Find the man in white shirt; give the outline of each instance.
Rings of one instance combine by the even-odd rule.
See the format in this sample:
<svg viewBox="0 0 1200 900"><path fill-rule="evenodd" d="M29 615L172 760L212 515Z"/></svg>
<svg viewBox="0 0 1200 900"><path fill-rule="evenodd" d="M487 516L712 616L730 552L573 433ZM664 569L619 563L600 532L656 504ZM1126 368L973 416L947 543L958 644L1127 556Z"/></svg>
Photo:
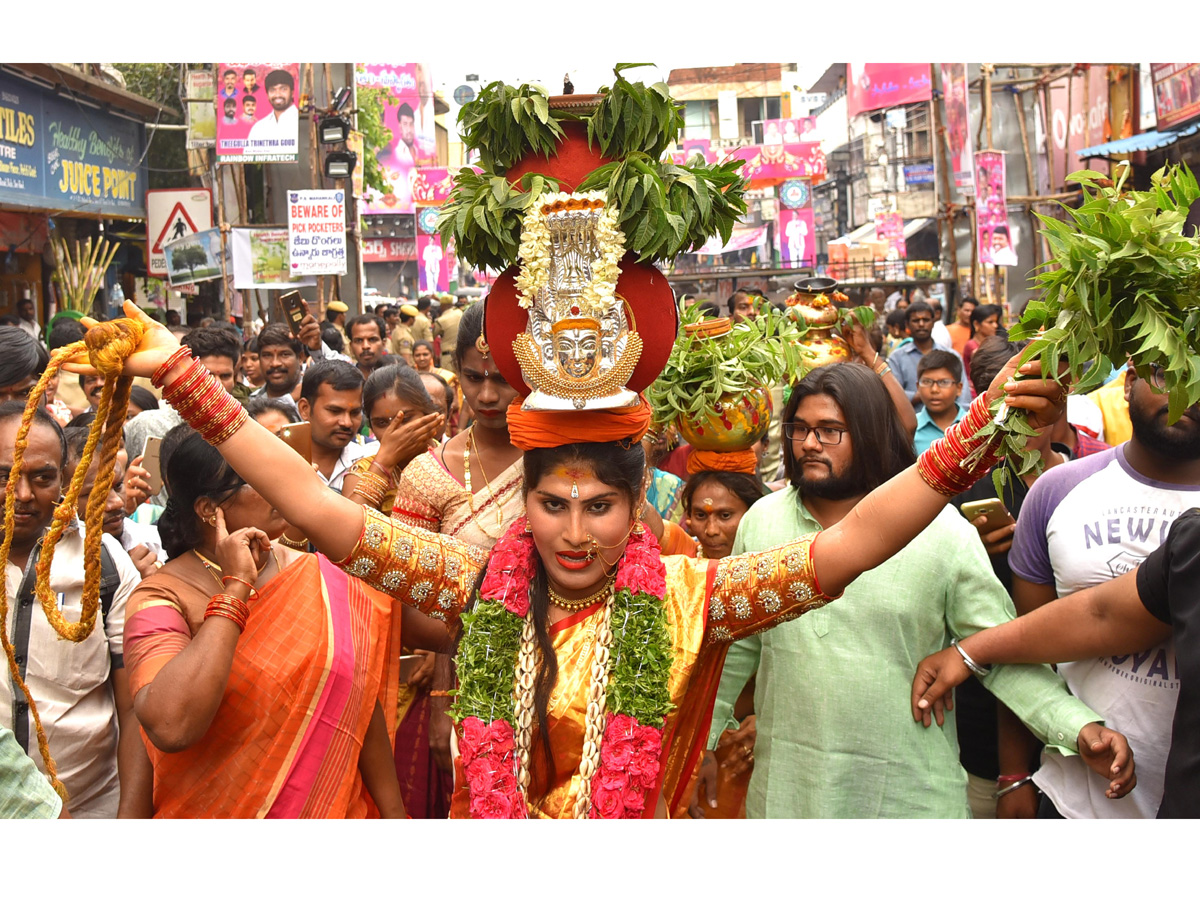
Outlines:
<svg viewBox="0 0 1200 900"><path fill-rule="evenodd" d="M1056 599L1112 579L1131 570L1162 544L1173 521L1187 510L1200 504L1200 405L1189 408L1174 425L1167 425L1168 402L1161 368L1153 367L1153 383L1147 383L1130 367L1124 389L1134 435L1123 445L1052 468L1036 481L1022 506L1008 560L1014 576L1013 597L1018 613L1025 614ZM1138 789L1117 802L1105 798L1105 785L1075 758L1046 752L1034 780L1045 796L1039 818L1154 818L1163 799L1166 764L1181 681L1172 637L1161 644L1130 654L1067 662L1057 668L1074 695L1104 716L1107 725L1126 734L1137 761Z"/></svg>
<svg viewBox="0 0 1200 900"><path fill-rule="evenodd" d="M363 377L354 365L340 360L322 360L309 366L302 379L300 398L297 405L302 418L311 424L312 462L323 481L333 489L340 492L344 475L357 459L367 454L367 448L356 441L362 425L362 401Z"/></svg>
<svg viewBox="0 0 1200 900"><path fill-rule="evenodd" d="M19 321L18 326L35 339L41 340L40 330L35 315L34 303L31 298L26 297L21 299L17 305L17 310Z"/></svg>
<svg viewBox="0 0 1200 900"><path fill-rule="evenodd" d="M141 577L118 541L108 535L101 537L110 577L102 580L100 609L92 632L81 643L60 640L34 595L35 566L43 550L41 542L63 488L66 451L62 430L44 410L39 409L29 432L22 470L15 491L15 516L10 554L3 576L10 602L4 627L12 637L16 663L32 695L62 781L68 792L70 815L80 818L140 817L151 814L152 772L134 714L122 657L125 604ZM67 622L81 619L84 575L84 529L77 522L64 531L55 549L49 585ZM7 668L0 678L0 726L12 729L20 746L42 767L35 724L26 699ZM0 406L0 473L6 480L13 464L13 448L24 404L11 403Z"/></svg>
<svg viewBox="0 0 1200 900"><path fill-rule="evenodd" d="M285 70L276 69L269 73L264 82L267 96L273 111L255 123L250 130L247 140L252 145L246 149L262 152L289 152L297 150L299 113L293 102L295 84L292 75ZM257 141L278 141L276 145L254 146Z"/></svg>

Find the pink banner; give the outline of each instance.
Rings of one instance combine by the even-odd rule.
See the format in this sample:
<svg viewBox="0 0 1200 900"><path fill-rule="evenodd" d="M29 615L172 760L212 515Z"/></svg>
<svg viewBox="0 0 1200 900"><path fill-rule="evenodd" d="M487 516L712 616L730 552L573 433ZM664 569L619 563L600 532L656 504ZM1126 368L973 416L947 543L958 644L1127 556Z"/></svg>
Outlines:
<svg viewBox="0 0 1200 900"><path fill-rule="evenodd" d="M416 243L418 270L418 289L420 293L448 291L455 259L452 245L443 248L440 239L437 235L428 235L418 231Z"/></svg>
<svg viewBox="0 0 1200 900"><path fill-rule="evenodd" d="M874 63L856 64L847 64L847 100L848 114L852 117L864 112L929 100L931 96L931 72L929 63Z"/></svg>
<svg viewBox="0 0 1200 900"><path fill-rule="evenodd" d="M762 121L762 143L767 144L792 143L798 143L804 140L804 136L813 131L816 126L816 118L811 117L805 117L782 119L771 119Z"/></svg>
<svg viewBox="0 0 1200 900"><path fill-rule="evenodd" d="M450 170L444 167L423 167L414 171L410 181L414 206L439 206L446 202L453 187L453 175Z"/></svg>
<svg viewBox="0 0 1200 900"><path fill-rule="evenodd" d="M945 109L945 122L949 153L948 165L952 173L955 187L965 194L974 190L973 171L973 134L970 127L969 96L965 64L961 63L941 64L941 72Z"/></svg>
<svg viewBox="0 0 1200 900"><path fill-rule="evenodd" d="M813 212L811 208L792 209L783 207L779 209L776 225L776 243L780 253L781 264L785 267L795 267L810 266L814 264L816 245Z"/></svg>
<svg viewBox="0 0 1200 900"><path fill-rule="evenodd" d="M298 155L299 112L297 107L299 74L299 63L217 63L218 76L216 130L216 147L218 162L227 163L268 162L296 162Z"/></svg>
<svg viewBox="0 0 1200 900"><path fill-rule="evenodd" d="M700 248L694 252L698 255L714 255L739 251L753 247L761 247L767 244L767 226L735 226L731 235L729 242L722 245L720 236L716 235L711 238Z"/></svg>
<svg viewBox="0 0 1200 900"><path fill-rule="evenodd" d="M734 149L727 154L726 159L740 158L745 162L741 174L751 183L751 187L769 186L779 184L786 180L803 177L823 177L826 172L826 160L819 141L791 144L758 145Z"/></svg>
<svg viewBox="0 0 1200 900"><path fill-rule="evenodd" d="M904 234L904 223L903 218L899 213L893 212L877 213L876 220L876 239L882 241L886 241L891 249L896 251L897 259L906 259L906 244Z"/></svg>
<svg viewBox="0 0 1200 900"><path fill-rule="evenodd" d="M382 196L370 190L361 211L364 215L412 213L414 208L412 181L419 166L435 166L437 162L434 115L433 91L427 66L417 63L387 65L356 65L356 82L361 87L388 89L391 103L385 108L384 123L392 132L392 139L387 147L378 149L377 157L391 190Z"/></svg>
<svg viewBox="0 0 1200 900"><path fill-rule="evenodd" d="M979 151L975 155L976 211L979 258L982 264L1015 266L1018 262L1012 243L1006 208L1006 175L1004 153L997 151Z"/></svg>

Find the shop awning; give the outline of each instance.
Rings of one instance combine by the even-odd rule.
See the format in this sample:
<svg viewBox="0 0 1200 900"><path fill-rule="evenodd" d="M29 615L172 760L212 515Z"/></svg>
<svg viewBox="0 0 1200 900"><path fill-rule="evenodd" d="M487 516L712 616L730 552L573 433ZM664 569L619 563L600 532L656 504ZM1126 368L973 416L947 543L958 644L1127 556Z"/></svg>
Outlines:
<svg viewBox="0 0 1200 900"><path fill-rule="evenodd" d="M1082 149L1076 154L1081 159L1113 156L1157 149L1171 145L1181 138L1196 134L1200 129L1200 120L1180 130L1161 132L1154 130Z"/></svg>
<svg viewBox="0 0 1200 900"><path fill-rule="evenodd" d="M861 226L853 231L828 243L859 243L874 240L876 235L875 225L873 222ZM908 220L904 226L904 236L906 240L925 228L935 223L936 219L925 217Z"/></svg>

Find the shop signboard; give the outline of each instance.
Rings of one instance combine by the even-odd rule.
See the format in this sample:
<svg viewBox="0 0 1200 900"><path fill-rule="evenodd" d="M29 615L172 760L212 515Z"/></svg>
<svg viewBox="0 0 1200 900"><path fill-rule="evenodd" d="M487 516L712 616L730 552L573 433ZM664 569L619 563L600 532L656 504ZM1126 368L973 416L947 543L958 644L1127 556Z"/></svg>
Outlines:
<svg viewBox="0 0 1200 900"><path fill-rule="evenodd" d="M299 63L218 63L216 69L220 78L216 101L216 146L218 163L295 163L298 158L299 112L298 107Z"/></svg>
<svg viewBox="0 0 1200 900"><path fill-rule="evenodd" d="M415 239L410 237L400 238L365 238L362 243L362 259L364 263L375 263L417 260L417 255Z"/></svg>
<svg viewBox="0 0 1200 900"><path fill-rule="evenodd" d="M1200 115L1200 64L1175 63L1171 64L1150 64L1154 89L1155 108L1159 130L1171 129Z"/></svg>
<svg viewBox="0 0 1200 900"><path fill-rule="evenodd" d="M5 204L144 218L145 196L144 126L88 105L61 99L18 79L0 76L0 201Z"/></svg>
<svg viewBox="0 0 1200 900"><path fill-rule="evenodd" d="M356 64L356 82L359 87L386 89L390 95L384 114L384 123L392 133L391 143L378 150L377 157L389 190L382 194L369 188L361 211L364 215L385 214L405 214L414 212L412 180L418 167L437 165L437 156L433 93L428 67L419 63L381 65Z"/></svg>
<svg viewBox="0 0 1200 900"><path fill-rule="evenodd" d="M934 164L932 162L910 165L903 166L905 183L909 185L916 184L932 184L935 179L935 173Z"/></svg>

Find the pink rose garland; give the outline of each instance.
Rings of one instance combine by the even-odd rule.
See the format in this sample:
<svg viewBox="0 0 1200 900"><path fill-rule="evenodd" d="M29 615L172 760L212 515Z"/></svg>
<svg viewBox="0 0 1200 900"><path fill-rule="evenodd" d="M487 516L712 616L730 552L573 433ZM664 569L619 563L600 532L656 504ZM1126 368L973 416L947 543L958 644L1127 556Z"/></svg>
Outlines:
<svg viewBox="0 0 1200 900"><path fill-rule="evenodd" d="M515 743L513 726L507 720L497 719L487 726L479 718L471 716L463 720L459 748L465 776L469 787L471 818L527 818L527 809L515 775Z"/></svg>

